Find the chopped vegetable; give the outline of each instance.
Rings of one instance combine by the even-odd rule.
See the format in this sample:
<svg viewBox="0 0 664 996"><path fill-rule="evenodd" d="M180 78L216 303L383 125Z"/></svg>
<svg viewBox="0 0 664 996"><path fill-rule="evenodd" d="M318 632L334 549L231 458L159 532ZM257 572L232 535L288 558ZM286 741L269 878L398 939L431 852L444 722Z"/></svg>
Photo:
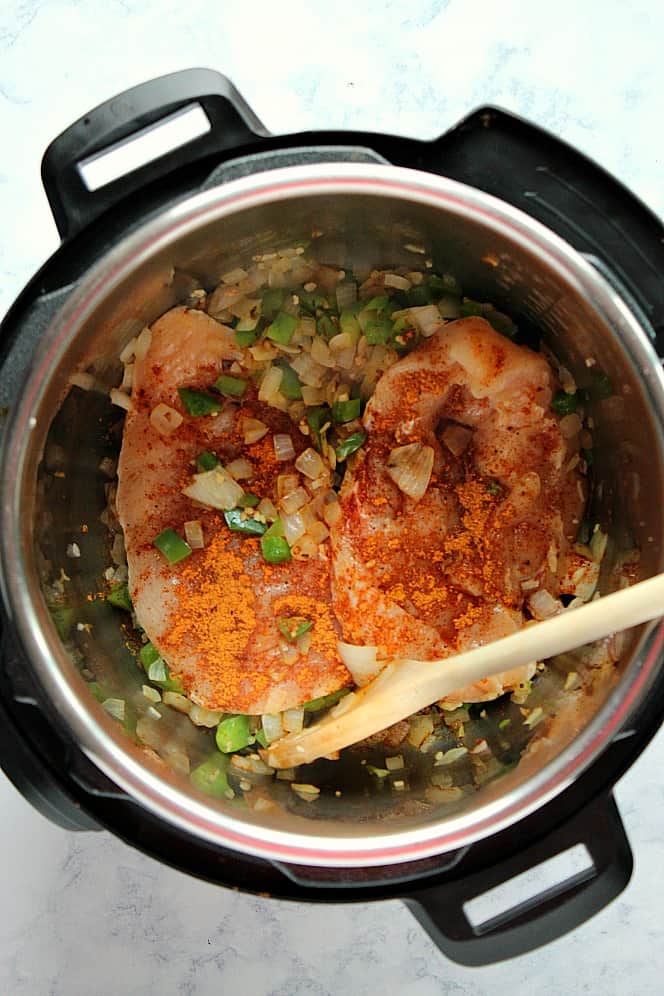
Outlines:
<svg viewBox="0 0 664 996"><path fill-rule="evenodd" d="M224 511L224 517L227 525L233 531L244 533L245 535L262 536L267 530L267 524L247 515L241 508Z"/></svg>
<svg viewBox="0 0 664 996"><path fill-rule="evenodd" d="M245 715L226 716L219 724L216 733L216 743L219 750L224 754L228 754L246 747L251 742L251 736L249 724L249 717Z"/></svg>
<svg viewBox="0 0 664 996"><path fill-rule="evenodd" d="M267 338L280 344L286 345L290 343L297 324L297 319L293 316L280 311L267 329L266 334Z"/></svg>
<svg viewBox="0 0 664 996"><path fill-rule="evenodd" d="M250 330L244 330L237 328L235 330L235 338L237 343L240 347L247 348L255 344L258 339L258 333L256 329Z"/></svg>
<svg viewBox="0 0 664 996"><path fill-rule="evenodd" d="M169 527L165 529L153 540L153 544L171 564L177 563L189 556L192 552L191 547L176 531Z"/></svg>
<svg viewBox="0 0 664 996"><path fill-rule="evenodd" d="M150 641L142 646L139 652L139 659L147 673L149 667L152 663L160 658L159 651Z"/></svg>
<svg viewBox="0 0 664 996"><path fill-rule="evenodd" d="M577 393L569 394L563 391L558 391L551 402L551 407L559 416L564 416L575 412L578 406L578 397Z"/></svg>
<svg viewBox="0 0 664 996"><path fill-rule="evenodd" d="M418 442L394 448L389 454L386 468L389 475L402 492L415 501L419 501L425 493L428 487L432 473L434 458L434 451L432 447L424 445Z"/></svg>
<svg viewBox="0 0 664 996"><path fill-rule="evenodd" d="M107 595L107 602L115 607L131 611L133 607L127 584L120 584L113 587Z"/></svg>
<svg viewBox="0 0 664 996"><path fill-rule="evenodd" d="M331 408L332 418L335 423L347 423L359 417L361 409L361 402L359 398L343 401L339 401L334 403Z"/></svg>
<svg viewBox="0 0 664 996"><path fill-rule="evenodd" d="M202 472L212 470L220 464L218 457L213 452L207 451L203 451L197 456L196 461L197 471Z"/></svg>
<svg viewBox="0 0 664 996"><path fill-rule="evenodd" d="M278 518L261 537L261 547L264 559L269 563L277 564L291 560L291 550L289 544L285 538L283 524Z"/></svg>
<svg viewBox="0 0 664 996"><path fill-rule="evenodd" d="M168 666L162 658L159 657L151 663L147 669L147 675L150 680L164 691L168 692L181 694L184 690L180 678L171 678Z"/></svg>
<svg viewBox="0 0 664 996"><path fill-rule="evenodd" d="M203 549L205 545L204 536L202 528L202 524L200 520L187 520L184 524L185 539L192 549Z"/></svg>
<svg viewBox="0 0 664 996"><path fill-rule="evenodd" d="M48 606L48 609L57 631L61 639L65 640L69 634L74 618L74 612L72 608L58 603L54 603Z"/></svg>
<svg viewBox="0 0 664 996"><path fill-rule="evenodd" d="M232 791L228 783L227 772L230 759L226 754L215 753L191 772L190 779L195 788L207 795L217 798L228 797Z"/></svg>
<svg viewBox="0 0 664 996"><path fill-rule="evenodd" d="M312 628L313 623L309 620L298 617L278 618L277 624L281 633L288 642L294 643L303 635Z"/></svg>
<svg viewBox="0 0 664 996"><path fill-rule="evenodd" d="M223 402L219 399L203 392L188 388L178 388L178 393L185 409L189 415L196 417L218 414L223 409Z"/></svg>
<svg viewBox="0 0 664 996"><path fill-rule="evenodd" d="M270 320L276 316L280 309L285 299L285 291L280 288L272 288L265 291L262 296L262 314L265 319Z"/></svg>
<svg viewBox="0 0 664 996"><path fill-rule="evenodd" d="M239 499L237 507L241 509L250 508L254 508L260 504L260 500L259 496L252 493L246 493Z"/></svg>
<svg viewBox="0 0 664 996"><path fill-rule="evenodd" d="M319 407L309 409L306 414L306 419L315 448L321 453L322 448L322 437L321 430L325 425L331 421L331 411L326 407Z"/></svg>
<svg viewBox="0 0 664 996"><path fill-rule="evenodd" d="M393 332L393 323L388 318L377 318L369 320L364 330L364 337L369 345L384 344L388 342Z"/></svg>
<svg viewBox="0 0 664 996"><path fill-rule="evenodd" d="M337 691L316 699L311 700L303 705L304 712L317 712L331 707L338 703L350 690L347 688L342 688Z"/></svg>
<svg viewBox="0 0 664 996"><path fill-rule="evenodd" d="M302 400L301 382L295 370L286 361L278 361L275 365L279 367L282 371L282 376L279 388L280 393L289 400Z"/></svg>
<svg viewBox="0 0 664 996"><path fill-rule="evenodd" d="M329 315L325 314L317 318L316 326L318 334L327 340L329 340L337 334L338 330Z"/></svg>
<svg viewBox="0 0 664 996"><path fill-rule="evenodd" d="M222 375L214 382L214 388L222 394L231 397L242 397L246 391L247 385L247 381L240 378L228 375Z"/></svg>
<svg viewBox="0 0 664 996"><path fill-rule="evenodd" d="M237 507L238 502L244 493L243 489L222 466L218 466L212 470L194 475L193 482L181 491L184 495L204 505L224 511Z"/></svg>
<svg viewBox="0 0 664 996"><path fill-rule="evenodd" d="M367 437L365 432L359 431L352 434L336 446L335 451L336 457L338 461L342 461L355 452L365 443Z"/></svg>

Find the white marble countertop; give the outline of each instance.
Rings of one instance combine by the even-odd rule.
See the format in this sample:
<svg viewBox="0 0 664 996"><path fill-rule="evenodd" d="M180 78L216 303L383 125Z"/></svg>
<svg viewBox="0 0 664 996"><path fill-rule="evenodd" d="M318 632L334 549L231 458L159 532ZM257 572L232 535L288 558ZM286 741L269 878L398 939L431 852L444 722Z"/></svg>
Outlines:
<svg viewBox="0 0 664 996"><path fill-rule="evenodd" d="M0 315L58 243L40 182L39 165L43 149L56 134L91 107L128 86L177 69L204 65L226 73L273 132L321 127L381 130L429 139L482 103L499 104L535 121L590 154L633 189L660 215L664 214L662 96L664 89L664 7L653 0L559 0L554 6L516 0L382 0L269 3L144 0L4 0L0 7ZM617 787L617 798L636 856L632 883L614 904L574 933L531 955L490 968L467 970L445 960L399 902L324 908L260 900L215 888L158 865L106 834L70 834L51 825L33 811L1 775L0 992L13 996L137 994L213 994L241 986L243 992L276 996L396 993L412 996L513 994L653 994L662 992L664 925L661 885L664 733L659 735Z"/></svg>

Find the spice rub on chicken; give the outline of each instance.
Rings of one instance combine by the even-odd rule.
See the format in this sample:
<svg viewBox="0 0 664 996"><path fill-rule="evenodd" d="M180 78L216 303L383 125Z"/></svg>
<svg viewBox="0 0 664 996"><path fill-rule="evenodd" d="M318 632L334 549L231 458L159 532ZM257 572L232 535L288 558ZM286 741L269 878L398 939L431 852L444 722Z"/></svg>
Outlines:
<svg viewBox="0 0 664 996"><path fill-rule="evenodd" d="M422 659L446 656L507 635L523 625L526 603L536 604L540 590L555 598L561 591L586 498L584 480L575 468L579 432L565 434L550 407L554 387L552 371L544 357L501 336L482 318L466 318L447 324L383 374L363 414L368 441L345 478L341 493L342 516L332 532L334 608L347 643L376 646L378 661L395 656ZM491 700L530 678L535 664L460 689L453 702Z"/></svg>
<svg viewBox="0 0 664 996"><path fill-rule="evenodd" d="M126 417L118 474L117 508L125 539L131 599L142 628L194 702L209 709L251 714L276 713L337 690L350 680L337 652L338 625L331 608L329 563L314 547L297 560L297 545L291 536L292 549L269 523L275 518L279 487L308 443L284 412L262 402L243 365L250 361L249 353L237 344L233 331L201 312L180 307L165 313L146 334L134 364L132 402Z"/></svg>

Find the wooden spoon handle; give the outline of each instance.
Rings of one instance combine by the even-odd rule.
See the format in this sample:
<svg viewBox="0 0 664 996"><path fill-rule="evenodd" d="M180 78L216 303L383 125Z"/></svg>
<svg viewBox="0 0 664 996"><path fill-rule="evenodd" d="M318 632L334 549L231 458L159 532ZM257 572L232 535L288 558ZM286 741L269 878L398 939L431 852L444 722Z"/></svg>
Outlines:
<svg viewBox="0 0 664 996"><path fill-rule="evenodd" d="M348 695L320 721L295 734L290 734L271 744L266 753L270 764L276 768L296 766L330 754L382 730L467 685L533 661L543 660L658 617L664 614L664 573L542 622L527 626L515 634L449 658L425 661L407 659L390 662L375 679L363 688Z"/></svg>

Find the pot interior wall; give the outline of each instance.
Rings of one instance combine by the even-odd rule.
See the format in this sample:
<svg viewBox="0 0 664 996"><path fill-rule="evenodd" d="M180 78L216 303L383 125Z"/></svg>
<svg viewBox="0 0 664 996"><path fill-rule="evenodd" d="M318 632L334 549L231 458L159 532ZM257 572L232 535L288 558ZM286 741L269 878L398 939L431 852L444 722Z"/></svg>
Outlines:
<svg viewBox="0 0 664 996"><path fill-rule="evenodd" d="M213 287L222 273L248 262L253 254L310 239L317 259L357 270L404 264L418 269L430 258L436 271L453 273L468 296L491 302L512 316L533 345L540 336L573 373L579 386L588 389L595 427L594 490L589 518L610 534L600 586L604 594L619 584L625 554L639 550L638 575L647 577L662 567L662 440L654 420L644 371L637 368L624 347L620 325L609 327L593 301L584 297L564 270L519 245L518 232L492 226L490 219L468 218L450 203L437 209L387 196L334 195L286 199L201 223L194 231L163 239L141 257L132 273L114 282L110 273L100 275L94 307L54 371L37 413L40 424L51 424L35 484L40 452L35 441L27 457L25 521L36 521L34 544L26 542L28 569L39 573L46 602L52 605L60 590L61 568L69 578L64 584L66 611L60 615L61 631L67 630L67 660L59 660L73 686L89 679L136 708L141 701L142 674L137 667L125 614L111 608L97 595L105 589L103 575L110 562L108 533L101 521L109 480L99 468L104 457L116 457L121 439L121 412L110 404L106 391L120 381L119 350L134 334L197 286ZM301 780L328 784L340 790L311 804L298 800L285 782L265 782L265 792L276 792L284 808L260 813L227 799L211 802L241 821L261 823L299 832L345 835L379 833L452 818L512 790L566 746L585 722L600 708L627 667L637 667L640 631L624 639L618 662L607 662L606 649L589 648L556 663L529 705L542 702L557 718L534 732L539 748L530 748L530 763L513 766L531 734L518 719L518 707L503 702L487 708L488 720L473 714L468 733L503 741L501 773L478 791L428 802L418 789L423 763L418 751L405 751L412 791L394 792L388 779L378 791L356 751L344 763L319 762ZM121 751L135 751L144 763L193 794L181 770L185 754L196 764L212 749L211 733L195 728L186 717L165 709L157 748L167 767L133 745L131 726L126 733L90 696L90 705ZM91 391L67 386L73 369L92 371L97 386ZM573 669L586 679L581 691L560 693L566 673ZM43 606L39 610L56 658L56 637ZM595 389L602 375L609 376L614 392L607 398ZM361 756L382 768L385 748ZM496 733L509 708L513 731ZM78 543L80 558L67 557L67 547ZM426 253L413 252L407 245L425 247ZM108 276L109 292L100 286Z"/></svg>

